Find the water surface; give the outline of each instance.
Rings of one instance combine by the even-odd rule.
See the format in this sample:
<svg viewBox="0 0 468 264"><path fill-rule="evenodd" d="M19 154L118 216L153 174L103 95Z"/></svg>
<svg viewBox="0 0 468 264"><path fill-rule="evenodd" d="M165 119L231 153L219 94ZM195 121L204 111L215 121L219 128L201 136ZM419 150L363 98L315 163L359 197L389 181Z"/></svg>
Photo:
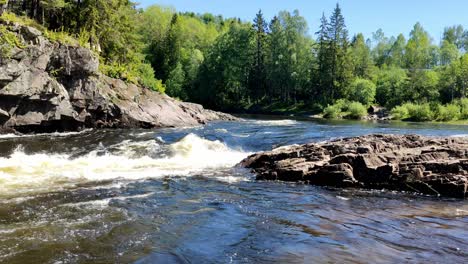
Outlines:
<svg viewBox="0 0 468 264"><path fill-rule="evenodd" d="M251 152L269 150L278 146L373 133L413 133L427 135L460 136L468 134L468 128L460 126L401 123L331 122L297 119L248 116L252 118L236 122L217 122L194 128L143 130L94 130L84 132L16 137L12 135L0 136L0 262L11 263L275 263L384 262L425 262L464 263L468 257L468 204L466 200L445 199L388 191L340 190L293 184L255 181L247 171L233 166Z"/></svg>

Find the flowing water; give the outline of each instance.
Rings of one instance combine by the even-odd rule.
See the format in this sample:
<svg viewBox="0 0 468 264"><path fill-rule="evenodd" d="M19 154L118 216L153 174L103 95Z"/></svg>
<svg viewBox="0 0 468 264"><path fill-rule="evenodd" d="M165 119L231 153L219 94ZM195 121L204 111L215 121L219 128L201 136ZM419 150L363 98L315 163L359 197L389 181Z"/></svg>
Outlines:
<svg viewBox="0 0 468 264"><path fill-rule="evenodd" d="M467 136L468 127L401 123L384 124L357 122L330 122L307 120L274 119L263 117L235 122L216 122L202 127L148 130L92 130L82 132L28 136L0 135L0 263L256 263L403 262L466 263L468 256L468 202L464 200L445 199L398 192L330 189L304 185L257 181L245 170L233 166L252 152L271 149L279 146L373 133L414 133L426 135Z"/></svg>

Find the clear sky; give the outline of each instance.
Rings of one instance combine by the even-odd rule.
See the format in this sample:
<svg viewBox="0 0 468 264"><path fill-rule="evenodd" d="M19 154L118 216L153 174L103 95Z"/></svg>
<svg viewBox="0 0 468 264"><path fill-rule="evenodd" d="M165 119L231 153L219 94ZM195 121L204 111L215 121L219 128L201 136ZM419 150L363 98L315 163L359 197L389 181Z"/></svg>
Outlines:
<svg viewBox="0 0 468 264"><path fill-rule="evenodd" d="M442 34L444 27L457 24L461 24L468 29L468 0L228 0L135 0L140 3L140 7L146 7L152 4L171 6L175 7L178 11L191 11L197 13L203 13L208 12L216 15L220 14L226 17L239 17L243 20L251 21L260 8L269 20L281 10L292 11L297 8L308 22L310 33L317 31L322 12L329 16L337 2L342 8L348 29L352 35L359 32L364 33L366 38L371 37L371 34L381 27L387 36L397 35L402 32L407 36L415 23L419 21L431 35L436 43L438 42Z"/></svg>

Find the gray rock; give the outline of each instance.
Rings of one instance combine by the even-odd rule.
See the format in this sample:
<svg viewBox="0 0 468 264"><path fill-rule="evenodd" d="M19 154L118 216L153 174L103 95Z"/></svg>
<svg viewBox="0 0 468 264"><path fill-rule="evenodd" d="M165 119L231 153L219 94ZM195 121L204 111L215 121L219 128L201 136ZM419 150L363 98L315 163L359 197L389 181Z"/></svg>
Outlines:
<svg viewBox="0 0 468 264"><path fill-rule="evenodd" d="M114 128L142 127L146 128L186 126L202 124L214 120L234 120L233 116L204 109L201 105L177 101L163 94L99 74L98 69L100 60L89 50L81 47L69 46L50 42L42 36L41 32L33 28L17 25L16 32L22 35L27 45L26 49L15 48L12 57L3 61L0 65L0 121L4 131L15 129L20 132L49 132L69 130L79 130L87 127L92 128L103 127Z"/></svg>
<svg viewBox="0 0 468 264"><path fill-rule="evenodd" d="M371 135L359 137L348 138L322 143L314 143L297 146L291 146L252 155L241 162L241 166L252 169L259 180L299 181L320 186L382 188L462 198L468 196L468 138L445 138L425 137L413 135Z"/></svg>
<svg viewBox="0 0 468 264"><path fill-rule="evenodd" d="M99 61L97 57L88 49L77 47L61 45L55 49L50 57L51 59L48 69L49 72L54 72L58 75L72 76L77 75L94 75L98 73Z"/></svg>
<svg viewBox="0 0 468 264"><path fill-rule="evenodd" d="M22 26L20 29L20 33L21 33L23 37L26 42L31 42L35 43L36 39L40 36L42 36L42 32L35 28L26 26Z"/></svg>

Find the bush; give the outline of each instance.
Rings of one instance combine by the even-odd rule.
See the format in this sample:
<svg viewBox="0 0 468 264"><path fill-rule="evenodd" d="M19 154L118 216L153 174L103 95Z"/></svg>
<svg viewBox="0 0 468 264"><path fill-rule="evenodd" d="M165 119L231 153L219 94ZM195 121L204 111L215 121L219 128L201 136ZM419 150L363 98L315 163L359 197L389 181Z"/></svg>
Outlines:
<svg viewBox="0 0 468 264"><path fill-rule="evenodd" d="M324 118L331 119L337 119L342 118L342 111L341 107L335 104L334 105L330 105L325 108L323 112L323 114Z"/></svg>
<svg viewBox="0 0 468 264"><path fill-rule="evenodd" d="M420 122L423 121L429 121L433 120L434 115L429 104L428 103L420 104L414 104L408 103L407 106L409 116L409 120L414 121Z"/></svg>
<svg viewBox="0 0 468 264"><path fill-rule="evenodd" d="M145 87L161 93L164 93L165 88L161 80L156 79L154 75L154 71L150 64L146 63L142 63L141 65L140 63L138 70L140 78L139 81L140 84Z"/></svg>
<svg viewBox="0 0 468 264"><path fill-rule="evenodd" d="M10 54L14 47L24 48L24 46L21 42L17 35L8 30L5 26L1 25L0 26L0 58L7 58L12 54Z"/></svg>
<svg viewBox="0 0 468 264"><path fill-rule="evenodd" d="M353 119L361 119L365 116L367 115L367 110L365 106L359 102L351 102L347 108L347 112L346 118Z"/></svg>
<svg viewBox="0 0 468 264"><path fill-rule="evenodd" d="M460 107L460 118L461 120L465 120L468 119L468 98L464 98L459 100L455 103Z"/></svg>
<svg viewBox="0 0 468 264"><path fill-rule="evenodd" d="M340 99L335 102L335 104L327 106L324 110L323 113L324 118L331 119L347 118L350 119L361 119L368 114L365 106L359 102L350 102L346 100Z"/></svg>
<svg viewBox="0 0 468 264"><path fill-rule="evenodd" d="M447 121L458 120L460 117L460 106L455 104L449 104L447 105L443 106L438 104L435 108L437 109L434 111L434 118L438 121Z"/></svg>
<svg viewBox="0 0 468 264"><path fill-rule="evenodd" d="M403 120L409 118L409 112L406 104L403 105L394 107L391 111L392 119L399 120Z"/></svg>
<svg viewBox="0 0 468 264"><path fill-rule="evenodd" d="M394 108L393 108L391 112L393 116L393 119L403 120L420 121L429 121L433 120L434 116L434 115L429 104L425 103L426 104L420 104L406 103L402 105Z"/></svg>

